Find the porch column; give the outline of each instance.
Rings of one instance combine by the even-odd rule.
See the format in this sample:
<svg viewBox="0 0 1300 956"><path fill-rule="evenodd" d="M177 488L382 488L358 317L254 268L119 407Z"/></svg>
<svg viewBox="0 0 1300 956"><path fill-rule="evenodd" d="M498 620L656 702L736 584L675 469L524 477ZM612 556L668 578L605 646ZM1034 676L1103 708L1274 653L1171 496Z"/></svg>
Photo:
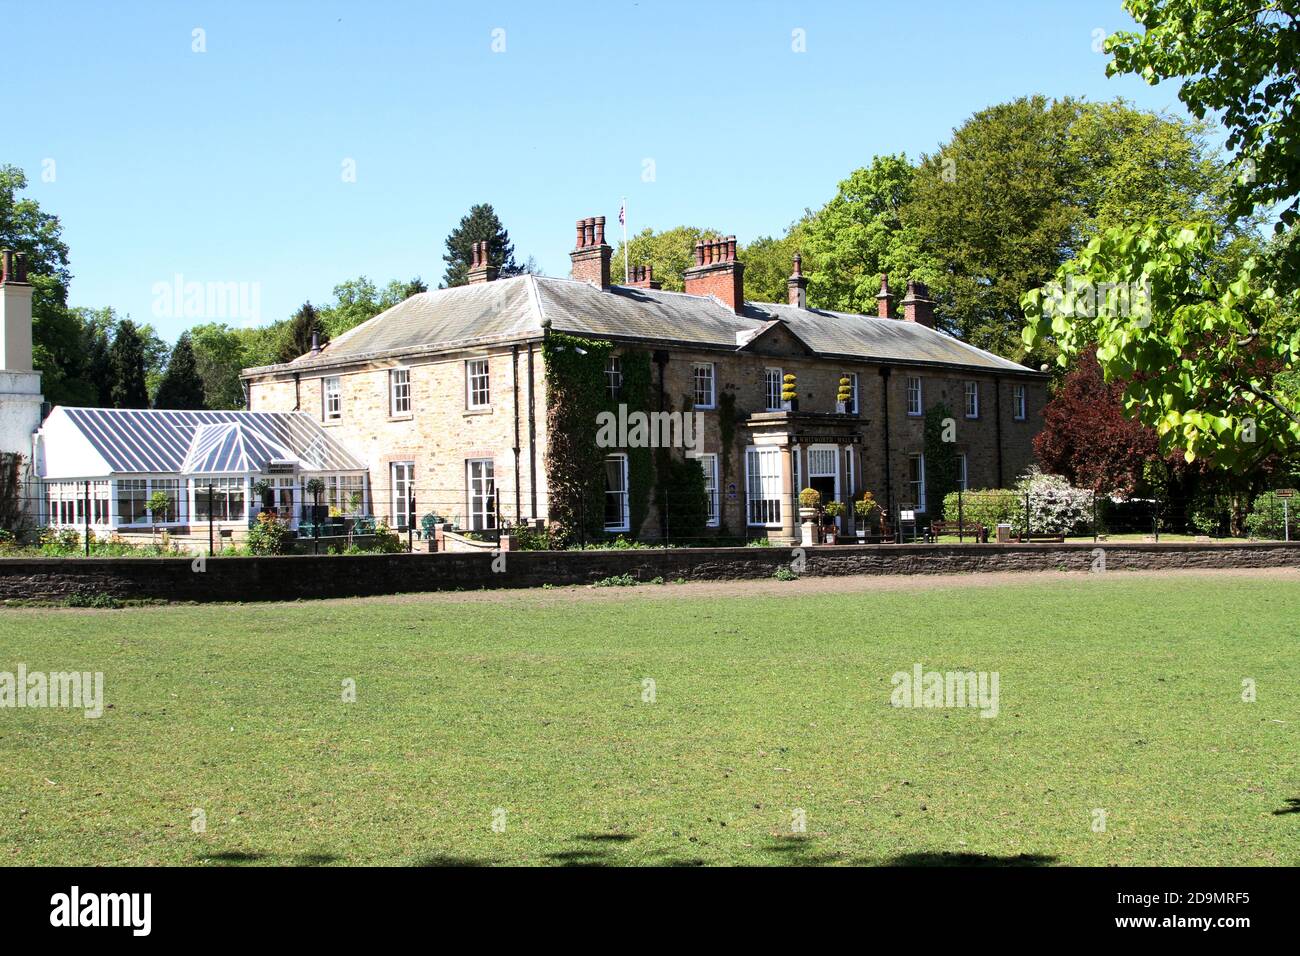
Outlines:
<svg viewBox="0 0 1300 956"><path fill-rule="evenodd" d="M841 533L847 533L849 528L849 521L852 513L851 504L852 495L848 485L847 472L845 465L845 457L846 445L836 444L837 486L840 493L840 501L845 503L845 513L836 523ZM851 445L846 447L852 449Z"/></svg>
<svg viewBox="0 0 1300 956"><path fill-rule="evenodd" d="M793 543L797 540L796 533L798 517L797 512L797 490L794 486L794 448L788 442L781 446L782 476L781 491L782 495L781 518L781 536L786 543Z"/></svg>

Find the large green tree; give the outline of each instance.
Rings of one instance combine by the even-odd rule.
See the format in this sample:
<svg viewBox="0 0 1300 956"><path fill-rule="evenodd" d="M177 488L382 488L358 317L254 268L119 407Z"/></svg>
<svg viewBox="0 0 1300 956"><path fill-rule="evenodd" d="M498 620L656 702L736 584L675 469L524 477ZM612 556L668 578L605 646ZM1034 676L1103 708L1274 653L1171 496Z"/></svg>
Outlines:
<svg viewBox="0 0 1300 956"><path fill-rule="evenodd" d="M694 264L694 246L697 241L720 235L717 231L682 225L662 231L646 228L628 238L627 245L627 261L630 266L652 265L655 279L667 290L680 291L684 289L683 272ZM623 280L624 244L620 239L613 252L611 281L620 285Z"/></svg>
<svg viewBox="0 0 1300 956"><path fill-rule="evenodd" d="M869 166L856 170L840 184L836 195L808 219L803 229L802 249L805 273L809 275L809 301L819 307L850 312L875 313L882 273L894 273L900 286L916 269L910 247L901 241L902 208L911 200L916 171L903 155L875 156Z"/></svg>
<svg viewBox="0 0 1300 956"><path fill-rule="evenodd" d="M278 357L278 362L290 362L305 354L311 349L314 335L319 345L324 345L328 340L328 334L321 326L320 316L314 306L307 300L288 321L286 332Z"/></svg>
<svg viewBox="0 0 1300 956"><path fill-rule="evenodd" d="M497 268L500 278L517 275L526 270L516 261L513 244L506 229L489 203L475 204L445 239L446 253L443 258L447 266L441 283L444 288L466 284L473 242L488 242L489 262Z"/></svg>
<svg viewBox="0 0 1300 956"><path fill-rule="evenodd" d="M112 407L137 409L149 407L149 400L146 379L146 360L144 340L135 324L129 318L118 322L108 354L110 393Z"/></svg>
<svg viewBox="0 0 1300 956"><path fill-rule="evenodd" d="M173 349L155 396L154 408L188 410L205 408L203 383L198 371L197 362L190 334L182 333Z"/></svg>
<svg viewBox="0 0 1300 956"><path fill-rule="evenodd" d="M1297 84L1297 65L1300 61L1300 3L1295 0L1125 0L1124 7L1144 32L1118 32L1107 39L1106 49L1112 56L1107 73L1138 75L1152 84L1171 79L1180 81L1178 97L1197 118L1216 117L1229 132L1226 147L1236 154L1238 174L1231 190L1236 214L1245 216L1257 208L1285 204L1279 215L1278 228L1291 228L1300 214L1300 97ZM1284 265L1293 276L1300 267L1300 250L1290 246Z"/></svg>

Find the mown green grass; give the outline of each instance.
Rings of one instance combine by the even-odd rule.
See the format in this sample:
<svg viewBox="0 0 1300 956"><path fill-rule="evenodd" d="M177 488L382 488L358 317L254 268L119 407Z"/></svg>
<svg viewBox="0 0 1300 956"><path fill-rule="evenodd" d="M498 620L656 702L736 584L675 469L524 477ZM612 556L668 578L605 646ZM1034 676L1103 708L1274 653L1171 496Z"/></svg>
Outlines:
<svg viewBox="0 0 1300 956"><path fill-rule="evenodd" d="M1112 575L993 587L803 594L796 582L777 596L691 597L689 587L637 588L598 601L563 592L516 592L495 601L447 598L83 611L0 611L0 670L103 670L109 708L99 721L61 710L0 710L0 861L11 864L438 864L708 864L1002 862L1089 864L1295 864L1300 862L1300 613L1300 581L1203 577L1162 580ZM1002 713L986 720L973 710L909 710L890 707L891 676L918 661L933 669L999 671ZM807 834L791 834L794 809L806 811ZM1258 701L1242 702L1244 678L1256 680ZM341 701L345 678L357 681L356 703ZM206 812L206 833L190 829L194 809ZM646 677L656 681L656 702L641 701ZM505 833L490 826L497 807L507 810ZM1091 828L1098 808L1108 813L1105 833Z"/></svg>

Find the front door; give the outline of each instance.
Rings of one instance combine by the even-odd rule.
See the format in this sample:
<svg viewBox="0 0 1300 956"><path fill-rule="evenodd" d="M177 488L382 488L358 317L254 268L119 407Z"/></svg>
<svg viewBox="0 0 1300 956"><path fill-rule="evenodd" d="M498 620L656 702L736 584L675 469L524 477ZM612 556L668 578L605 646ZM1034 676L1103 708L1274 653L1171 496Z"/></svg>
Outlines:
<svg viewBox="0 0 1300 956"><path fill-rule="evenodd" d="M819 492L823 503L840 500L839 476L839 458L837 445L815 445L808 448L808 486Z"/></svg>

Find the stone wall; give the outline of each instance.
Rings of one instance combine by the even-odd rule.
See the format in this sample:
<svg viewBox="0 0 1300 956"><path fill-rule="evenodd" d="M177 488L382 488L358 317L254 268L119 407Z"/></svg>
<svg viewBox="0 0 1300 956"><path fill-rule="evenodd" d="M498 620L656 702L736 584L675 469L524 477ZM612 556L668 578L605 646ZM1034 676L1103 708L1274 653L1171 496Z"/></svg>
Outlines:
<svg viewBox="0 0 1300 956"><path fill-rule="evenodd" d="M70 597L104 595L127 600L204 601L290 600L444 590L586 584L626 573L639 580L716 580L768 578L795 558L794 548L656 549L613 551L395 555L190 558L0 559L0 600L64 601ZM1071 570L1087 574L1093 567L1098 547L1104 552L1107 573L1134 570L1300 567L1300 543L1154 544L1112 544L1073 543L1013 545L876 545L815 548L805 551L806 576Z"/></svg>

